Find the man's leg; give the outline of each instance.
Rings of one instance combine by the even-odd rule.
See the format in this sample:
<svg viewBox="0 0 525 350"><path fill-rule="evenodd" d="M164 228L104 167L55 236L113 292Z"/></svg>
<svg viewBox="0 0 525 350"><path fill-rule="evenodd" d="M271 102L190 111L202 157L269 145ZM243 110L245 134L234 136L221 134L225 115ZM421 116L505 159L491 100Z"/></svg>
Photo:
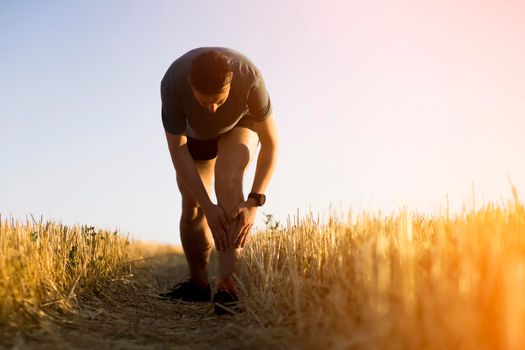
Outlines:
<svg viewBox="0 0 525 350"><path fill-rule="evenodd" d="M182 198L182 213L180 221L180 230L181 240L185 255L189 266L190 276L193 282L205 288L208 284L208 264L212 246L212 236L203 212L196 200L193 197L181 178L177 174L177 181ZM211 196L213 183L215 159L211 160L205 160L195 161L199 173L209 195Z"/></svg>
<svg viewBox="0 0 525 350"><path fill-rule="evenodd" d="M258 142L258 135L253 131L244 127L236 127L219 138L217 159L215 167L215 187L218 203L225 211L226 215L230 217L231 213L236 206L244 200L243 189L243 176L256 150ZM224 252L218 252L220 277L219 288L224 288L235 291L232 275L235 271L242 249L236 249L230 246L228 250ZM232 240L231 235L236 224L232 221L229 234L230 244Z"/></svg>

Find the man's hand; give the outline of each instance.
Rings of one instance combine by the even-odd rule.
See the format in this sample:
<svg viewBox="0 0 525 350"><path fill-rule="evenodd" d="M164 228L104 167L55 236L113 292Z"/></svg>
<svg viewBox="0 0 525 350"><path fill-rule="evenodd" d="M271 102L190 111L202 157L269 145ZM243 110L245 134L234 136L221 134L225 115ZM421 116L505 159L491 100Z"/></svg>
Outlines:
<svg viewBox="0 0 525 350"><path fill-rule="evenodd" d="M236 224L231 236L232 242L235 248L244 247L247 237L254 223L257 209L257 207L252 200L248 199L248 200L240 203L234 210L231 214L232 219L237 219Z"/></svg>
<svg viewBox="0 0 525 350"><path fill-rule="evenodd" d="M210 228L216 247L218 251L225 251L229 246L229 242L227 233L230 228L228 221L223 208L219 206L212 203L210 206L205 209L203 208L207 221L208 225Z"/></svg>

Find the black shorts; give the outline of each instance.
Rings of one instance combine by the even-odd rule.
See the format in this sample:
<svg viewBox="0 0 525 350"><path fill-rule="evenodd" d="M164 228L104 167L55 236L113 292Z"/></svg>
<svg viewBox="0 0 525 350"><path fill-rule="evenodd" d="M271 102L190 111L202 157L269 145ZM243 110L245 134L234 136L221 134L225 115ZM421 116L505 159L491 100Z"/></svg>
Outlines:
<svg viewBox="0 0 525 350"><path fill-rule="evenodd" d="M187 136L187 146L190 154L194 160L209 160L213 159L217 156L218 148L218 140L220 136L211 139L203 140L195 139ZM253 119L249 116L245 116L233 127L245 127L255 132Z"/></svg>

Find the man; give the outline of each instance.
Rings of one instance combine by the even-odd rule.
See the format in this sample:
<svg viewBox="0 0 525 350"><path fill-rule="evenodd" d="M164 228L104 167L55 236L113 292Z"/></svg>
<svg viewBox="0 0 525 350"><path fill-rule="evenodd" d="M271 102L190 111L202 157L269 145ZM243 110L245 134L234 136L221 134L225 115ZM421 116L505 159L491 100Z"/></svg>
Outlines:
<svg viewBox="0 0 525 350"><path fill-rule="evenodd" d="M161 81L162 120L182 199L182 213L180 221L181 240L190 271L190 279L175 286L170 292L160 295L171 300L198 301L214 301L216 314L227 313L234 308L238 299L233 276L256 215L257 208L265 203L265 193L276 164L278 149L277 131L270 100L263 78L259 70L247 57L232 49L217 47L205 47L191 50L173 62ZM212 299L208 276L208 266L212 245L212 237L218 252L220 278L216 292ZM261 145L251 192L245 200L242 188L244 174L259 144ZM213 181L217 204L211 201Z"/></svg>

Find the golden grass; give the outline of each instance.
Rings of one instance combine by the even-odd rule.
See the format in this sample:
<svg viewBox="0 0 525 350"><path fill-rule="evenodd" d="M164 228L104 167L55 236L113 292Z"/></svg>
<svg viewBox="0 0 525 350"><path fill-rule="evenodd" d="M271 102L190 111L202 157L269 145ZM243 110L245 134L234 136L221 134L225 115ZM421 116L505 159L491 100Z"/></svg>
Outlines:
<svg viewBox="0 0 525 350"><path fill-rule="evenodd" d="M262 348L279 348L293 344L299 348L360 349L524 349L525 345L525 211L514 189L514 199L501 205L487 204L479 209L454 215L424 216L403 210L393 215L349 212L345 218L330 218L325 225L311 215L289 221L286 228L273 229L254 235L245 250L239 279L242 299L248 311L227 320L208 315L209 306L202 306L197 315L184 315L194 309L181 305L168 305L151 297L173 282L174 267L160 264L166 259L148 259L140 278L131 275L138 271L132 261L144 261L144 256L176 252L179 266L184 260L174 248L131 241L115 232L99 231L87 226L70 227L50 222L16 222L0 218L0 334L41 324L43 319L64 320L73 311L80 310L79 315L92 314L90 328L103 322L106 329L131 329L128 338L155 339L161 349L164 339L170 343L196 335L202 344L209 341L220 347L221 327L230 326L229 344L260 344ZM134 331L133 325L144 325L146 320L155 325L155 329L140 328L140 334ZM115 310L119 310L120 323L112 328ZM110 310L102 299L105 294L113 299Z"/></svg>
<svg viewBox="0 0 525 350"><path fill-rule="evenodd" d="M39 325L41 320L60 317L79 308L81 298L97 292L100 287L109 280L130 273L130 263L147 255L155 254L172 249L161 245L147 245L132 241L126 237L121 236L117 231L111 232L87 226L68 226L51 222L46 222L5 220L0 216L0 333L6 334L18 330Z"/></svg>
<svg viewBox="0 0 525 350"><path fill-rule="evenodd" d="M379 214L362 213L358 215L350 213L345 220L330 219L329 224L321 225L312 216L289 223L287 228L254 235L246 250L241 279L250 317L263 326L286 327L303 348L371 349L525 349L525 211L514 190L514 200L503 206L489 204L478 210L453 216L425 217L402 210L399 214L383 217Z"/></svg>

